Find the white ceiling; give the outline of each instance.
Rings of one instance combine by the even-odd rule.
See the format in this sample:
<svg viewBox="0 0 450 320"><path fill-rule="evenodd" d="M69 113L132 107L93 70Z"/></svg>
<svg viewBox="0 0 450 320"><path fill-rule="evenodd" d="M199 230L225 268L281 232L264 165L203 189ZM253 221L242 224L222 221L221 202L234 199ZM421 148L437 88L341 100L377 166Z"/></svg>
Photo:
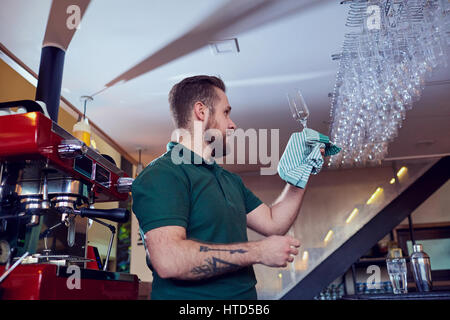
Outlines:
<svg viewBox="0 0 450 320"><path fill-rule="evenodd" d="M166 96L173 85L186 76L197 74L219 75L226 83L228 96L233 109L232 118L241 128L280 128L281 153L289 136L298 126L290 115L285 95L288 90L298 88L302 90L311 112L309 126L328 134L330 103L328 93L332 91L338 64L330 59L331 54L338 52L347 29L344 25L349 7L333 0L305 1L306 6L244 33L235 33L231 30L221 37L239 39L240 52L236 54L214 55L208 46L199 49L137 78L110 88L97 96L88 107L87 116L137 159L137 147L144 147L143 159L145 164L164 151L173 129ZM66 54L62 95L81 110L80 96L98 92L111 80L196 26L212 13L227 2L227 0L132 0L94 0L90 4L81 24L81 29L77 31ZM389 157L450 152L450 84L427 86L421 99L409 113L397 139L391 144ZM34 71L38 72L41 47L52 0L0 0L0 41ZM450 80L450 69L439 69L429 80ZM432 144L416 144L423 140L433 140Z"/></svg>

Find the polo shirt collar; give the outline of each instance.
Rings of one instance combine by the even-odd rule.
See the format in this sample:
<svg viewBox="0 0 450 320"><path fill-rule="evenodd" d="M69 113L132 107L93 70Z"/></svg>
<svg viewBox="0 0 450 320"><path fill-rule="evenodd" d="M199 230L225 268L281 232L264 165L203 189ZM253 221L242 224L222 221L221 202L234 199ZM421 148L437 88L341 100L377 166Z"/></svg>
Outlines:
<svg viewBox="0 0 450 320"><path fill-rule="evenodd" d="M190 163L195 165L198 166L204 166L210 168L221 168L219 167L214 159L212 163L207 161L201 156L196 153L183 145L178 143L179 142L171 141L167 144L167 151L170 152L175 146L180 145L181 147L180 152L180 156L183 157L185 152L186 152L191 155L190 156Z"/></svg>

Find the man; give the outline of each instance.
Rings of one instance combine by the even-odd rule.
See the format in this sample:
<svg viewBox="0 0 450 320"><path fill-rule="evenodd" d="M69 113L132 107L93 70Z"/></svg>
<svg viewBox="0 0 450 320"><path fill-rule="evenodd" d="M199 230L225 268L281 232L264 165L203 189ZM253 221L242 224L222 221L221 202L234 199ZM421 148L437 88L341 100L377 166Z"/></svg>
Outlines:
<svg viewBox="0 0 450 320"><path fill-rule="evenodd" d="M170 142L167 147L168 151L146 167L132 185L133 208L145 237L153 271L152 299L256 299L256 280L252 265L261 264L271 267L284 267L295 259L300 245L298 240L285 235L295 220L302 202L304 190L287 184L278 199L270 206L263 203L249 190L245 187L240 177L220 167L206 155L192 152L196 150L208 150L208 140L194 141L189 139L180 139L179 143ZM169 95L170 108L177 128L186 130L193 135L195 124L201 124L202 134L208 129L218 129L226 140L228 130L234 130L236 126L230 117L231 108L225 93L225 85L219 78L207 76L197 76L184 79L173 87ZM247 238L247 227L267 237L261 241L249 242ZM194 160L189 163L174 164L178 155Z"/></svg>

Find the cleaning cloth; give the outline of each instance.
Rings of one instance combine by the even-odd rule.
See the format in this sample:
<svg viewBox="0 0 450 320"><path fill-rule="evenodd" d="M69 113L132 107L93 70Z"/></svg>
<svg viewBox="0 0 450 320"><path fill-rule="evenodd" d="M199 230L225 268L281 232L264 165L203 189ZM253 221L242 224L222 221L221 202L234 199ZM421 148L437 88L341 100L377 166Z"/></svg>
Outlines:
<svg viewBox="0 0 450 320"><path fill-rule="evenodd" d="M292 134L278 165L278 171L280 178L297 187L305 188L306 185L311 174L315 175L319 173L323 165L324 161L320 151L320 149L325 149L325 157L337 154L342 149L330 142L329 137L309 128L305 128L302 132L296 132Z"/></svg>

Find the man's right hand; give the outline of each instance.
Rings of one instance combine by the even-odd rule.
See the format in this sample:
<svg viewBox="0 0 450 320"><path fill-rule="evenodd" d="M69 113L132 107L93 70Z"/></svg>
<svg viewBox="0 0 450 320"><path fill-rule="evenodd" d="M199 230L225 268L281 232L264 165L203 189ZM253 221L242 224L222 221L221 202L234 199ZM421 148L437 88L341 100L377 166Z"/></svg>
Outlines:
<svg viewBox="0 0 450 320"><path fill-rule="evenodd" d="M299 252L297 248L300 247L300 241L292 237L288 236L271 236L260 241L259 245L260 253L260 263L270 267L286 267L288 262L293 262L294 260L293 255L297 255Z"/></svg>

